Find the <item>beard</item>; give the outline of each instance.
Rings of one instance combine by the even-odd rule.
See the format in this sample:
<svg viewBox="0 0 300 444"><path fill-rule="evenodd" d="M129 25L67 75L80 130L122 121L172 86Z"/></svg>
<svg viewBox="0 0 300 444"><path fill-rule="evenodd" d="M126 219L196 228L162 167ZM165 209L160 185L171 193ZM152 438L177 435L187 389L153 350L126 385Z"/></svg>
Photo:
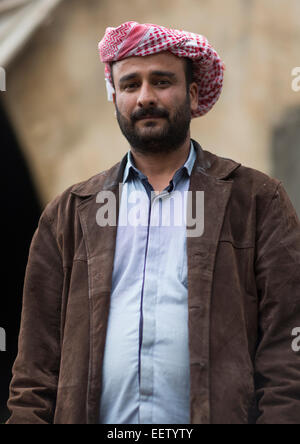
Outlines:
<svg viewBox="0 0 300 444"><path fill-rule="evenodd" d="M185 100L182 104L177 106L174 112L174 117L171 118L167 110L160 108L142 108L132 113L129 120L119 112L117 105L116 106L117 119L121 130L123 134L133 149L138 152L145 155L149 154L168 153L173 152L180 148L186 140L188 135L191 120L190 97L188 93ZM145 124L146 132L136 127L136 123L142 118L147 116L158 117L164 117L166 122L162 128L158 129L156 123L149 121Z"/></svg>

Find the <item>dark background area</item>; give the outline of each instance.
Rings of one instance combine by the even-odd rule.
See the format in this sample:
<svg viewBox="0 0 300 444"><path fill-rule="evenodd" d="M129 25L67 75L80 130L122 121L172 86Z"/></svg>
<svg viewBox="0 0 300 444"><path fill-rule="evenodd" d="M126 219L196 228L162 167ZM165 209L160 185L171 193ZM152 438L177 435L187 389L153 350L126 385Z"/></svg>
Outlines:
<svg viewBox="0 0 300 444"><path fill-rule="evenodd" d="M41 213L41 207L26 164L10 123L0 103L1 159L1 254L2 258L1 265L1 295L0 318L0 327L6 330L6 352L0 352L0 423L5 422L9 415L6 405L8 397L8 389L11 378L11 369L17 353L17 343L19 330L24 277L30 243Z"/></svg>
<svg viewBox="0 0 300 444"><path fill-rule="evenodd" d="M273 176L282 181L285 188L300 218L300 195L299 191L300 161L300 106L295 106L286 110L281 119L277 124L272 133L272 140L271 150L273 170Z"/></svg>

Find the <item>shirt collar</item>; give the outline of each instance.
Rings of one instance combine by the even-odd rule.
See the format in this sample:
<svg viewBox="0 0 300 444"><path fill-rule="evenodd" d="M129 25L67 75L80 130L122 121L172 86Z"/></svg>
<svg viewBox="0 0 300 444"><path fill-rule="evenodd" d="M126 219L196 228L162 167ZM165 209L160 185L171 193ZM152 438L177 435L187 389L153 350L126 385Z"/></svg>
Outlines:
<svg viewBox="0 0 300 444"><path fill-rule="evenodd" d="M130 149L127 154L127 163L124 172L123 179L123 183L132 180L132 174L138 176L142 180L147 178L141 171L137 169L134 163L134 160ZM192 141L191 140L191 144L188 158L183 166L177 170L172 179L177 182L177 178L181 177L184 170L190 177L193 168L196 157L196 151Z"/></svg>

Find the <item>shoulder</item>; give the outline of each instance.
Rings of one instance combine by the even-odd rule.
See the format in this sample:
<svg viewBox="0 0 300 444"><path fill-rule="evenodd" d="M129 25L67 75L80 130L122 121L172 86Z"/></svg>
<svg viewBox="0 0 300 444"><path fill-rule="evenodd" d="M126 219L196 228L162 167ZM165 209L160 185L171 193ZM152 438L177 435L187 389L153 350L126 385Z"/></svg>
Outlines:
<svg viewBox="0 0 300 444"><path fill-rule="evenodd" d="M237 161L230 158L223 157L206 150L200 150L198 160L200 168L203 167L204 174L209 175L218 181L231 182L231 192L229 201L228 212L236 217L253 217L257 220L264 217L268 209L283 206L291 205L289 199L282 183L280 180L260 170L244 165ZM283 196L279 200L278 196Z"/></svg>
<svg viewBox="0 0 300 444"><path fill-rule="evenodd" d="M265 204L264 203L271 200L279 188L283 188L282 182L278 179L262 171L242 164L232 159L216 155L204 150L206 158L208 158L211 165L207 172L208 174L212 174L218 179L230 181L232 182L232 195L246 201L255 199L259 203ZM226 174L222 174L222 172L229 172Z"/></svg>
<svg viewBox="0 0 300 444"><path fill-rule="evenodd" d="M83 181L72 185L58 195L46 205L42 214L42 218L45 218L48 222L52 223L62 218L73 217L79 205L85 200L93 196L95 196L104 189L111 187L114 182L118 180L118 177L122 171L122 166L124 166L126 156L124 156L122 160L114 165L110 168L99 173Z"/></svg>
<svg viewBox="0 0 300 444"><path fill-rule="evenodd" d="M249 196L265 195L266 196L273 195L281 182L277 179L259 170L242 164L237 160L220 156L202 148L199 143L193 140L197 153L197 165L202 172L213 177L218 180L227 181L231 181L233 185L233 192Z"/></svg>
<svg viewBox="0 0 300 444"><path fill-rule="evenodd" d="M241 165L239 169L234 173L233 179L236 183L244 192L248 193L250 192L256 195L262 194L271 195L271 196L275 193L281 182L280 180L268 174L257 169Z"/></svg>

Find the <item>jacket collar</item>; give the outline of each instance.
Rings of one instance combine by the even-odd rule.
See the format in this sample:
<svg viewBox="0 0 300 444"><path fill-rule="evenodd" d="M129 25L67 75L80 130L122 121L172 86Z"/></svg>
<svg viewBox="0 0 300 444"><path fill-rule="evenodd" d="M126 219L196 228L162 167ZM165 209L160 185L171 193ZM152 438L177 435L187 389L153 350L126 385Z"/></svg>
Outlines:
<svg viewBox="0 0 300 444"><path fill-rule="evenodd" d="M228 179L235 170L241 166L241 164L229 159L218 156L208 151L202 149L202 148L197 142L193 140L193 143L196 150L197 156L192 172L192 176L196 172L211 176L213 178L220 180ZM88 180L74 186L71 192L77 196L82 197L88 197L96 194L101 190L110 190L116 187L123 179L123 175L127 161L127 152L120 162L119 162L109 169L92 177Z"/></svg>

